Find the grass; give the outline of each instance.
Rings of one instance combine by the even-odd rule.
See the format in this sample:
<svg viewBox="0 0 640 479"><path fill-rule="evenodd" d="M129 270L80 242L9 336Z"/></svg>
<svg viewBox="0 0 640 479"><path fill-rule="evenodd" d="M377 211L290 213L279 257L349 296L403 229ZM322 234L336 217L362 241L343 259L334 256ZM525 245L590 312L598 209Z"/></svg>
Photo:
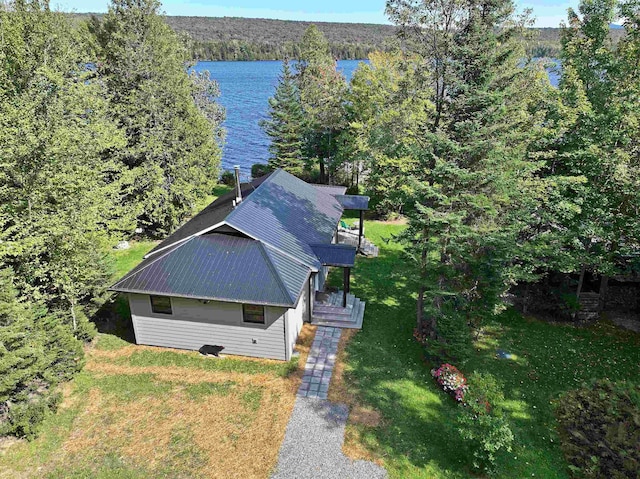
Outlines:
<svg viewBox="0 0 640 479"><path fill-rule="evenodd" d="M112 254L115 261L115 277L120 278L137 265L142 260L143 256L157 245L159 241L136 241L131 243L130 249L122 250L113 250Z"/></svg>
<svg viewBox="0 0 640 479"><path fill-rule="evenodd" d="M229 358L220 359L199 357L196 353L129 345L118 347L118 341L107 341L108 348L88 347L86 368L63 388L64 399L59 411L46 419L39 437L31 442L18 441L5 447L0 456L0 478L32 478L191 478L230 477L267 478L277 459L277 455L294 402L301 372L291 373L292 364L253 359Z"/></svg>
<svg viewBox="0 0 640 479"><path fill-rule="evenodd" d="M401 230L402 225L367 221L366 228L367 237L380 247L380 256L374 259L360 258L353 272L352 292L367 302L364 329L342 343L336 380L332 381L330 399L347 401L352 407L346 433L345 452L355 457L373 459L385 466L392 478L467 478L471 476L469 456L454 426L458 405L435 386L430 374L431 365L424 362L421 348L412 337L415 320L415 296L408 280L408 266L397 243L383 241ZM583 328L525 318L512 311L498 318L478 341L474 357L463 368L464 372L480 371L492 373L504 383L506 400L504 406L509 413L515 438L514 450L500 458L498 478L522 477L568 478L568 470L560 449L553 412L554 404L561 392L578 387L590 378L637 379L640 373L640 336L605 323ZM514 355L513 359L496 359L496 348L504 349ZM328 280L338 286L341 280L336 274Z"/></svg>

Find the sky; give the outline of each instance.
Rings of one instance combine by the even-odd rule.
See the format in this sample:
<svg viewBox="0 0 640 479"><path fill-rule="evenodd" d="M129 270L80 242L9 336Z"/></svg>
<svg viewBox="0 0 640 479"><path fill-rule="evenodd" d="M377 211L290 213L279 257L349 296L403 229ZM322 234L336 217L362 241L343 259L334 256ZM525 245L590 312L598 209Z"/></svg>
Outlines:
<svg viewBox="0 0 640 479"><path fill-rule="evenodd" d="M384 14L384 0L314 0L308 1L280 0L162 0L163 10L168 15L199 16L226 16L294 20L367 23L389 23ZM515 0L519 10L527 8L532 9L538 27L558 27L561 21L566 19L567 8L577 9L578 0ZM109 0L51 0L51 5L65 11L102 13L107 11Z"/></svg>

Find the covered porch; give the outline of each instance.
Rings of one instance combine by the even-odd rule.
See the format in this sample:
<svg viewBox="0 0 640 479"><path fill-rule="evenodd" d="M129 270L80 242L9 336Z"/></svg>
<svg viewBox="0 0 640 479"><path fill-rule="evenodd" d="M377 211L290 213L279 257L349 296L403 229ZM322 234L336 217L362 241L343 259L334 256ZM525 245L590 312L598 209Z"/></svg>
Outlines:
<svg viewBox="0 0 640 479"><path fill-rule="evenodd" d="M365 303L350 293L350 272L355 263L357 249L353 246L341 244L331 244L329 245L312 245L312 249L324 266L342 268L343 274L343 280L342 289L336 292L317 291L313 303L311 322L313 324L343 328L361 329L364 315Z"/></svg>
<svg viewBox="0 0 640 479"><path fill-rule="evenodd" d="M356 228L350 228L342 221L336 233L336 239L337 243L356 247L358 253L371 257L377 257L379 252L377 247L367 239L364 234L364 212L368 210L369 197L360 195L336 195L335 197L343 207L345 211L357 211L359 215L359 220Z"/></svg>

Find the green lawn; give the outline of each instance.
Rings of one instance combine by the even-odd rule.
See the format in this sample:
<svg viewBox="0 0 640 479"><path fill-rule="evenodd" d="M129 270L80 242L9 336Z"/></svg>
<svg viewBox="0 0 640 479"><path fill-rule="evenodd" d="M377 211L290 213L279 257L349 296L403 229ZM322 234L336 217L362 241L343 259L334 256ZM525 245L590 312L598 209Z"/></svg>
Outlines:
<svg viewBox="0 0 640 479"><path fill-rule="evenodd" d="M430 374L431 365L424 363L421 348L412 337L415 320L415 295L408 285L406 273L408 266L397 243L385 243L384 238L400 231L402 226L366 221L366 234L380 249L380 257L373 259L360 258L353 272L352 291L367 304L363 331L355 335L347 347L347 383L356 385L360 401L382 413L383 420L379 428L353 424L348 426L358 432L347 437L357 437L367 449L382 460L392 478L466 478L470 476L469 457L455 429L454 422L458 405L435 386ZM567 468L558 444L552 405L560 392L577 387L591 378L636 379L640 376L640 335L618 329L605 323L584 329L523 318L515 312L508 312L490 325L488 334L478 343L475 356L464 368L463 372L482 371L491 373L504 382L506 401L504 405L509 412L515 437L514 450L501 458L498 477L509 478L540 477L552 479L569 477ZM495 355L497 346L515 355L511 360L497 359ZM337 276L330 279L339 283Z"/></svg>
<svg viewBox="0 0 640 479"><path fill-rule="evenodd" d="M132 241L129 249L123 250L113 250L112 254L115 260L116 278L120 278L139 263L142 260L143 256L156 246L160 242L156 241Z"/></svg>

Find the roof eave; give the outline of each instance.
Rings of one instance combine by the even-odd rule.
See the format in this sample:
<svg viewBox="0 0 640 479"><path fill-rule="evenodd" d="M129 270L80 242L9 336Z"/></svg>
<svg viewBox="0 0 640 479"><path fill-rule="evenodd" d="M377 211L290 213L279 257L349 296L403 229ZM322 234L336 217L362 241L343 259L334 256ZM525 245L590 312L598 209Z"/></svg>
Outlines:
<svg viewBox="0 0 640 479"><path fill-rule="evenodd" d="M155 295L160 296L164 296L188 299L211 301L223 302L241 304L254 304L267 306L284 307L288 309L295 307L297 303L281 303L265 301L256 301L252 300L248 301L244 301L240 299L193 295L179 294L144 290L138 290L122 288L109 287L108 291L131 294Z"/></svg>

